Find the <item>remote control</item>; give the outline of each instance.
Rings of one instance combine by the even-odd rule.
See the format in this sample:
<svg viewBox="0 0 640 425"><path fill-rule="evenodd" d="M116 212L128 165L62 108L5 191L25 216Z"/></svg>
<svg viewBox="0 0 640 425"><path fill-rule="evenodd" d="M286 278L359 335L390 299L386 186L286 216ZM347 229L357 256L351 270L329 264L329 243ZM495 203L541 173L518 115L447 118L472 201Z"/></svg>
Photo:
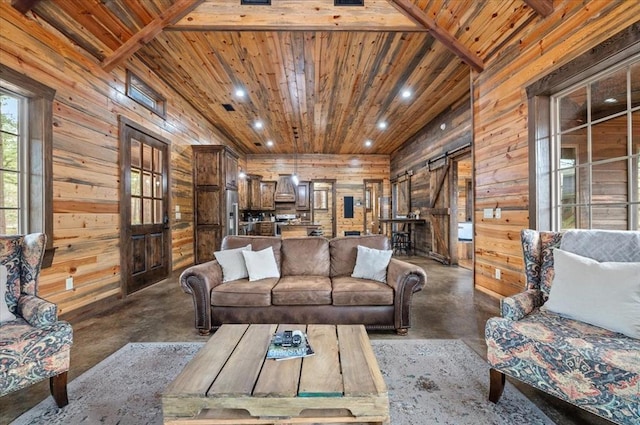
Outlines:
<svg viewBox="0 0 640 425"><path fill-rule="evenodd" d="M291 330L285 330L283 334L282 346L285 347L291 347L293 343L293 339L292 332Z"/></svg>

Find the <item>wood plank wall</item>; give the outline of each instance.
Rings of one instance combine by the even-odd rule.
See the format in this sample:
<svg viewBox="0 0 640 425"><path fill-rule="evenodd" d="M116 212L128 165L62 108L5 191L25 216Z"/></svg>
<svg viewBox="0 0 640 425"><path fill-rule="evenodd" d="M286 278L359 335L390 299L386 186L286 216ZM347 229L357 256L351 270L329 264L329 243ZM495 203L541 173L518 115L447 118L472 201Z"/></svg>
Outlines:
<svg viewBox="0 0 640 425"><path fill-rule="evenodd" d="M508 295L521 291L524 286L523 265L520 240L520 230L529 226L529 183L527 107L526 87L635 22L640 14L640 3L636 1L592 1L587 3L566 0L554 2L554 12L546 18L536 18L520 36L506 43L487 60L483 73L473 75L473 115L475 182L475 226L476 235L474 276L476 286L501 295ZM502 217L498 219L483 219L483 208L502 208ZM501 280L494 279L496 268L501 269Z"/></svg>
<svg viewBox="0 0 640 425"><path fill-rule="evenodd" d="M457 101L446 111L426 126L414 139L409 141L401 148L391 155L391 178L403 174L409 170L413 171L411 178L411 206L410 211L421 210L421 218L426 218L428 223L424 226L415 226L414 240L417 254L426 256L432 249L432 238L431 227L428 221L428 216L425 212L430 205L434 188L431 187L431 176L426 163L430 159L471 142L472 137L471 128L471 108L469 94ZM441 129L441 124L445 124L445 130Z"/></svg>
<svg viewBox="0 0 640 425"><path fill-rule="evenodd" d="M125 70L122 66L110 73L103 72L95 59L69 43L67 39L41 21L37 23L24 17L7 3L0 3L0 62L56 90L53 106L53 208L54 214L53 245L57 248L52 266L42 272L40 283L40 295L58 304L60 313L67 313L103 299L120 296L119 219L118 115L125 116L153 132L171 141L170 211L174 212L176 206L180 206L181 220L171 217L173 270L193 263L193 212L191 182L191 144L228 144L212 125L176 93L171 90L146 67L136 60L128 60L127 66L168 99L166 121L129 99L125 94ZM65 291L65 278L74 277L75 290Z"/></svg>
<svg viewBox="0 0 640 425"><path fill-rule="evenodd" d="M344 231L355 230L364 232L364 179L383 179L383 196L389 196L390 192L389 177L390 163L389 155L339 155L317 154L298 155L297 162L297 169L300 180L309 181L324 179L336 179L336 233L338 237L344 235ZM280 174L292 174L294 169L294 159L293 155L279 156L274 160L274 155L246 155L246 161L247 173L262 175L264 180L276 180ZM354 206L354 218L350 219L344 218L344 204L343 200L345 196L354 196L354 205L360 199L361 206Z"/></svg>

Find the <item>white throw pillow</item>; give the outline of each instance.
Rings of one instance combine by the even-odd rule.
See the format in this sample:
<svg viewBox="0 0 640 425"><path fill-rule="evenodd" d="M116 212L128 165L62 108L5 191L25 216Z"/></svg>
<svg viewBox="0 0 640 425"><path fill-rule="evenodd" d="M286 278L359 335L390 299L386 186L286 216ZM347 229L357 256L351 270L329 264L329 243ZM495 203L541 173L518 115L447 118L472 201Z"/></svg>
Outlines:
<svg viewBox="0 0 640 425"><path fill-rule="evenodd" d="M357 248L357 254L355 267L351 276L355 278L361 278L379 281L379 282L386 283L386 279L387 267L390 261L393 251L391 250L380 250L358 245Z"/></svg>
<svg viewBox="0 0 640 425"><path fill-rule="evenodd" d="M242 251L248 272L249 277L249 281L255 281L267 278L279 278L280 276L272 246L260 251Z"/></svg>
<svg viewBox="0 0 640 425"><path fill-rule="evenodd" d="M640 338L640 262L601 262L555 248L553 252L555 274L548 299L543 308L567 317L627 335L634 338Z"/></svg>
<svg viewBox="0 0 640 425"><path fill-rule="evenodd" d="M244 247L214 252L214 256L222 268L223 276L223 282L225 282L247 278L248 276L248 272L242 252L246 250L251 251L252 247L250 244Z"/></svg>
<svg viewBox="0 0 640 425"><path fill-rule="evenodd" d="M16 316L10 311L5 298L7 290L7 271L6 266L0 264L0 323L15 320Z"/></svg>

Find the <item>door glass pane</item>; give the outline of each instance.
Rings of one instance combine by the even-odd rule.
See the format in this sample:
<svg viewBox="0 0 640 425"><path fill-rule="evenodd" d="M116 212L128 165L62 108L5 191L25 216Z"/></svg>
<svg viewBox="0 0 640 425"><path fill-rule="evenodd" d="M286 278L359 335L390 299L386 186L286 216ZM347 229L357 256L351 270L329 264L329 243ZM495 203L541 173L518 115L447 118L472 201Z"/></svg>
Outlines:
<svg viewBox="0 0 640 425"><path fill-rule="evenodd" d="M0 121L2 131L8 132L14 134L19 134L19 107L20 103L19 98L3 94L0 97L0 115L3 117Z"/></svg>
<svg viewBox="0 0 640 425"><path fill-rule="evenodd" d="M17 136L4 133L0 133L0 143L0 157L2 161L0 167L6 170L11 170L18 171L18 140Z"/></svg>
<svg viewBox="0 0 640 425"><path fill-rule="evenodd" d="M152 200L150 199L143 199L143 223L146 224L152 224L153 222L153 213Z"/></svg>
<svg viewBox="0 0 640 425"><path fill-rule="evenodd" d="M134 196L140 196L141 194L141 184L140 173L138 170L132 169L131 172L131 195Z"/></svg>
<svg viewBox="0 0 640 425"><path fill-rule="evenodd" d="M153 151L153 171L158 172L158 173L162 172L162 159L163 161L162 155L162 151L159 150L154 148Z"/></svg>
<svg viewBox="0 0 640 425"><path fill-rule="evenodd" d="M147 197L151 197L152 195L152 178L150 173L145 172L143 175L143 180L142 184L143 190L143 196Z"/></svg>
<svg viewBox="0 0 640 425"><path fill-rule="evenodd" d="M627 106L627 76L626 67L591 84L591 121L594 121L626 110Z"/></svg>
<svg viewBox="0 0 640 425"><path fill-rule="evenodd" d="M142 224L141 200L142 199L138 198L132 197L131 200L131 221L132 225L138 225Z"/></svg>
<svg viewBox="0 0 640 425"><path fill-rule="evenodd" d="M0 234L16 234L20 233L19 231L18 214L18 210L0 210Z"/></svg>
<svg viewBox="0 0 640 425"><path fill-rule="evenodd" d="M132 138L131 141L131 166L134 167L140 168L141 166L141 143L137 140Z"/></svg>
<svg viewBox="0 0 640 425"><path fill-rule="evenodd" d="M562 205L571 204L577 204L577 189L576 168L571 169L567 169L561 170L560 175L560 200Z"/></svg>
<svg viewBox="0 0 640 425"><path fill-rule="evenodd" d="M632 154L640 154L640 111L636 111L632 113Z"/></svg>
<svg viewBox="0 0 640 425"><path fill-rule="evenodd" d="M588 145L587 128L585 127L565 133L560 136L561 144L561 158L559 164L560 168L571 167L578 165L583 164L588 162Z"/></svg>
<svg viewBox="0 0 640 425"><path fill-rule="evenodd" d="M627 116L625 115L617 118L601 122L592 126L592 161L597 161L623 157L627 155L627 139L628 135L627 120Z"/></svg>
<svg viewBox="0 0 640 425"><path fill-rule="evenodd" d="M631 76L630 80L631 90L631 106L635 108L635 107L640 106L640 62L637 62L631 66Z"/></svg>
<svg viewBox="0 0 640 425"><path fill-rule="evenodd" d="M153 187L154 191L153 196L157 198L161 198L162 196L162 176L159 174L154 174L153 177Z"/></svg>
<svg viewBox="0 0 640 425"><path fill-rule="evenodd" d="M584 86L561 98L559 104L559 109L560 127L562 131L586 124L587 120L587 93L586 86Z"/></svg>
<svg viewBox="0 0 640 425"><path fill-rule="evenodd" d="M152 169L151 165L152 157L152 150L151 146L145 144L144 146L143 144L143 155L142 160L143 166L141 167L145 170L150 170Z"/></svg>
<svg viewBox="0 0 640 425"><path fill-rule="evenodd" d="M155 200L154 203L155 203L154 208L154 223L158 224L162 224L163 222L163 215L162 200Z"/></svg>
<svg viewBox="0 0 640 425"><path fill-rule="evenodd" d="M628 175L627 171L628 163L627 159L616 161L600 164L594 164L592 167L592 177L593 181L592 188L592 203L596 204L607 203L626 203L628 200Z"/></svg>
<svg viewBox="0 0 640 425"><path fill-rule="evenodd" d="M20 197L19 192L18 173L6 171L1 173L1 178L0 182L2 186L1 189L3 193L3 197L2 206L10 208L19 208L19 201Z"/></svg>
<svg viewBox="0 0 640 425"><path fill-rule="evenodd" d="M598 207L594 206L592 209L592 229L599 229L622 230L627 230L628 226L628 220L627 218L628 210L627 206L614 206Z"/></svg>
<svg viewBox="0 0 640 425"><path fill-rule="evenodd" d="M571 206L562 206L561 209L561 230L574 229L579 228L577 223L579 222L578 213L581 207Z"/></svg>

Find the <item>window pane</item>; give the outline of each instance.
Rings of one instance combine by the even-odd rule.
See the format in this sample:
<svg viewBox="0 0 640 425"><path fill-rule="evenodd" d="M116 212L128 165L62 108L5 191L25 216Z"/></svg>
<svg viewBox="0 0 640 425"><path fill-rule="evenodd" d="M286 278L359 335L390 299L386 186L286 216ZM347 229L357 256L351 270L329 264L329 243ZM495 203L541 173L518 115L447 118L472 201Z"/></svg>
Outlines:
<svg viewBox="0 0 640 425"><path fill-rule="evenodd" d="M575 229L590 229L589 214L589 207L583 206L565 206L561 208L561 217L560 230Z"/></svg>
<svg viewBox="0 0 640 425"><path fill-rule="evenodd" d="M592 224L591 228L596 229L623 230L627 230L628 226L627 222L628 206L609 206L605 207L592 207Z"/></svg>
<svg viewBox="0 0 640 425"><path fill-rule="evenodd" d="M20 197L19 192L18 174L14 172L9 172L5 171L1 173L0 184L0 191L2 194L2 207L9 208L19 208L19 201Z"/></svg>
<svg viewBox="0 0 640 425"><path fill-rule="evenodd" d="M631 81L630 79L631 87L631 106L634 107L640 106L640 62L637 62L631 66Z"/></svg>
<svg viewBox="0 0 640 425"><path fill-rule="evenodd" d="M154 222L157 224L162 224L163 222L163 215L162 200L155 200L154 211Z"/></svg>
<svg viewBox="0 0 640 425"><path fill-rule="evenodd" d="M154 148L153 151L153 157L154 155L153 162L153 171L160 173L162 172L162 162L163 160L162 155L162 151L159 150Z"/></svg>
<svg viewBox="0 0 640 425"><path fill-rule="evenodd" d="M575 91L561 98L559 103L560 127L562 131L582 125L587 122L587 94L586 87L581 87Z"/></svg>
<svg viewBox="0 0 640 425"><path fill-rule="evenodd" d="M19 134L19 105L20 103L18 98L4 94L0 94L0 113L1 131L8 132L14 134Z"/></svg>
<svg viewBox="0 0 640 425"><path fill-rule="evenodd" d="M136 196L140 196L141 194L141 186L140 173L138 170L132 169L131 172L131 195Z"/></svg>
<svg viewBox="0 0 640 425"><path fill-rule="evenodd" d="M18 210L0 210L0 233L3 234L12 235L21 233L19 229L19 223L18 216L19 218Z"/></svg>
<svg viewBox="0 0 640 425"><path fill-rule="evenodd" d="M640 154L640 111L637 111L632 114L632 154Z"/></svg>
<svg viewBox="0 0 640 425"><path fill-rule="evenodd" d="M151 162L152 160L152 150L151 146L145 145L143 145L143 154L142 159L143 167L141 167L145 170L152 170Z"/></svg>
<svg viewBox="0 0 640 425"><path fill-rule="evenodd" d="M146 197L151 197L152 195L152 178L150 174L145 172L143 175L143 196Z"/></svg>
<svg viewBox="0 0 640 425"><path fill-rule="evenodd" d="M132 167L141 168L141 144L138 140L134 139L131 139L131 165Z"/></svg>
<svg viewBox="0 0 640 425"><path fill-rule="evenodd" d="M625 115L617 118L601 122L592 126L592 161L597 161L623 157L627 155L627 116Z"/></svg>
<svg viewBox="0 0 640 425"><path fill-rule="evenodd" d="M626 98L627 88L627 76L626 67L591 84L591 120L594 121L626 110L627 106Z"/></svg>
<svg viewBox="0 0 640 425"><path fill-rule="evenodd" d="M583 164L588 162L588 147L587 128L583 127L561 135L561 148L560 152L561 156L559 167L562 168L571 167Z"/></svg>
<svg viewBox="0 0 640 425"><path fill-rule="evenodd" d="M603 203L626 203L628 200L628 175L627 170L628 162L625 158L624 160L615 161L602 164L594 164L592 167L592 177L593 181L592 188L592 204Z"/></svg>
<svg viewBox="0 0 640 425"><path fill-rule="evenodd" d="M577 204L577 188L576 169L569 169L561 170L560 175L560 200L561 204Z"/></svg>
<svg viewBox="0 0 640 425"><path fill-rule="evenodd" d="M146 224L152 224L153 222L153 217L152 200L150 199L143 199L143 223Z"/></svg>
<svg viewBox="0 0 640 425"><path fill-rule="evenodd" d="M153 196L156 198L161 198L162 196L162 176L158 174L154 174L153 177L153 187L154 191Z"/></svg>
<svg viewBox="0 0 640 425"><path fill-rule="evenodd" d="M18 157L19 153L18 148L18 137L14 135L6 133L0 133L0 167L6 170L10 170L19 171L19 162Z"/></svg>
<svg viewBox="0 0 640 425"><path fill-rule="evenodd" d="M132 196L131 201L131 221L132 225L138 225L142 224L141 200L140 198L133 198Z"/></svg>

